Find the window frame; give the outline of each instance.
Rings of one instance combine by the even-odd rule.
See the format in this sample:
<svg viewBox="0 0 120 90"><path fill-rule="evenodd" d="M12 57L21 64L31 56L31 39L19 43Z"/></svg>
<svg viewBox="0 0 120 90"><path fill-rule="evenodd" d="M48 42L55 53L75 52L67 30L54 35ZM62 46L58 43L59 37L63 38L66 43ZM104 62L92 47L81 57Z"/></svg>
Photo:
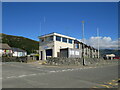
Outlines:
<svg viewBox="0 0 120 90"><path fill-rule="evenodd" d="M56 36L56 41L61 41L61 37L60 36Z"/></svg>
<svg viewBox="0 0 120 90"><path fill-rule="evenodd" d="M72 44L73 39L72 41L72 39L68 39L68 43ZM71 41L71 42L70 43L70 41Z"/></svg>
<svg viewBox="0 0 120 90"><path fill-rule="evenodd" d="M62 37L62 42L68 43L67 42L67 38Z"/></svg>

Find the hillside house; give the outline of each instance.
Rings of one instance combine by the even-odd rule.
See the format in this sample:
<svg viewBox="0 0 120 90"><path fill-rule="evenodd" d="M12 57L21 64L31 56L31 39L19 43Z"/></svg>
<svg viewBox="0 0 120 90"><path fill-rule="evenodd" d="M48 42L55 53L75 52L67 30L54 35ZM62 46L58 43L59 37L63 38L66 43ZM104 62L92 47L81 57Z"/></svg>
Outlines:
<svg viewBox="0 0 120 90"><path fill-rule="evenodd" d="M0 55L2 56L7 55L11 56L12 55L12 51L11 47L7 44L5 43L1 43L0 46L1 46L0 49Z"/></svg>
<svg viewBox="0 0 120 90"><path fill-rule="evenodd" d="M106 59L108 59L112 60L115 56L115 54L107 54L105 55Z"/></svg>
<svg viewBox="0 0 120 90"><path fill-rule="evenodd" d="M27 54L27 52L26 51L19 48L12 48L14 58L15 57L20 57L28 55Z"/></svg>

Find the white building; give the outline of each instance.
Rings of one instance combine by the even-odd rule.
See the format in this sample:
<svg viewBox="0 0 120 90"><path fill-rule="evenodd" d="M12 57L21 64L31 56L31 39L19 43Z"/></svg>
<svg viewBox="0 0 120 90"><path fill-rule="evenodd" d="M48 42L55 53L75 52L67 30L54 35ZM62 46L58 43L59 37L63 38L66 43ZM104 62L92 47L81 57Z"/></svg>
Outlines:
<svg viewBox="0 0 120 90"><path fill-rule="evenodd" d="M20 57L28 55L26 54L28 53L24 50L17 48L12 48L14 58L15 57Z"/></svg>
<svg viewBox="0 0 120 90"><path fill-rule="evenodd" d="M92 47L86 45L79 41L75 38L60 34L56 33L52 33L50 34L44 35L39 37L39 59L42 60L46 60L47 57L72 57L77 58L75 57L79 58L78 57L80 58L84 56L83 55L86 57L93 58L98 57L96 56L97 54L97 50Z"/></svg>
<svg viewBox="0 0 120 90"><path fill-rule="evenodd" d="M115 54L106 54L105 57L106 55L106 59L111 59L112 60L115 56Z"/></svg>

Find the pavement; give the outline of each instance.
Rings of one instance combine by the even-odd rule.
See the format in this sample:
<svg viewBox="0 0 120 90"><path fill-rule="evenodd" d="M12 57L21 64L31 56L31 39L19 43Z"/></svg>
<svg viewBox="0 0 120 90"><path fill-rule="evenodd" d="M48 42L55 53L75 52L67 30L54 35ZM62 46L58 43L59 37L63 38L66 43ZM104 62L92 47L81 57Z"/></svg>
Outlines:
<svg viewBox="0 0 120 90"><path fill-rule="evenodd" d="M118 82L117 82L119 78L118 77L118 65L116 64L99 65L85 66L52 66L42 65L38 63L40 62L25 63L13 62L9 62L7 63L3 63L2 66L2 87L5 88L118 88Z"/></svg>

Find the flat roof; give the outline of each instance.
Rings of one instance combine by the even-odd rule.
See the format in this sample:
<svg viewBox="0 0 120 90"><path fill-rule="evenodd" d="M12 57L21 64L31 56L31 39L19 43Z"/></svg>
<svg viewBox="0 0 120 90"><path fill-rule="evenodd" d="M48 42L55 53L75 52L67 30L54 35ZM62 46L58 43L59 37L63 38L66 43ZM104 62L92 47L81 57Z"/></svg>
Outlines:
<svg viewBox="0 0 120 90"><path fill-rule="evenodd" d="M68 36L57 33L53 32L54 33L51 33L39 36L38 38L42 38L54 35L54 36L58 36L70 39L78 41L80 43L81 43L90 48L93 49L98 50L96 49L95 48L84 43L78 39Z"/></svg>
<svg viewBox="0 0 120 90"><path fill-rule="evenodd" d="M75 38L68 36L57 33L53 32L53 33L43 35L38 37L38 38L42 38L54 35L54 36L58 36L71 39L75 40L77 38Z"/></svg>

